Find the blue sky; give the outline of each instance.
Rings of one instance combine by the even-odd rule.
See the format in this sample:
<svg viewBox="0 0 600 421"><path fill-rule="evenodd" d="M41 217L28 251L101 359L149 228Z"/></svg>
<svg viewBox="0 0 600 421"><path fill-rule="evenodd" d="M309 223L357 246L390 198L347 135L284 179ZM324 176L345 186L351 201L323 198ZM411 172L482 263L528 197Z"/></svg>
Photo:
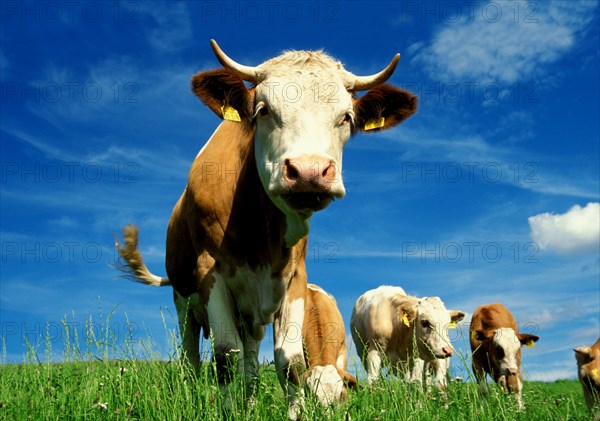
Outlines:
<svg viewBox="0 0 600 421"><path fill-rule="evenodd" d="M1 247L0 319L5 362L21 362L28 342L42 341L47 326L55 360L60 358L66 335L59 326L66 317L70 332L85 336L85 321L91 319L100 337L100 322L109 318L110 334L124 341L128 319L135 340L152 339L156 352L165 359L171 351L168 331L175 328L171 289L143 287L121 279L110 265L115 262L112 234L130 222L140 226L140 247L151 270L164 276L164 242L171 209L185 185L190 164L220 120L190 93L189 78L199 70L218 67L208 41L214 37L230 57L253 66L288 49L324 49L356 74L369 74L385 66L397 51L402 59L390 82L415 92L421 101L418 113L396 129L372 135L359 135L348 143L343 159L347 196L312 218L308 262L309 280L332 292L347 323L355 300L365 291L383 284L399 285L415 296L440 296L449 308L464 310L468 318L479 304L501 301L512 311L523 330L542 337L534 348L523 350L526 377L545 380L577 377L572 347L591 343L600 336L599 83L599 9L597 1L561 2L227 2L31 2L1 2L0 57L1 85ZM452 333L456 348L467 354L468 323ZM261 358L272 360L272 341L268 333L261 349ZM458 360L453 359L455 375L468 376Z"/></svg>

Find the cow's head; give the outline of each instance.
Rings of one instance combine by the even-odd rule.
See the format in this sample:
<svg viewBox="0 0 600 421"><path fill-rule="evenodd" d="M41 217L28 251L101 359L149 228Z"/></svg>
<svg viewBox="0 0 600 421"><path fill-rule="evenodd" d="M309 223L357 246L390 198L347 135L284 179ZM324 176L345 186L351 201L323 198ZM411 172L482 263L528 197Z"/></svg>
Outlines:
<svg viewBox="0 0 600 421"><path fill-rule="evenodd" d="M237 119L255 132L255 156L259 177L266 192L274 203L287 217L288 229L286 240L294 242L307 233L307 222L313 212L323 209L335 198L342 198L346 194L342 176L342 151L350 136L355 132L388 129L398 124L416 112L417 98L408 92L384 83L392 75L399 59L398 53L385 69L371 76L356 76L345 70L342 64L320 51L290 51L254 67L245 66L235 62L222 51L215 41L211 40L212 47L223 69L197 73L192 80L193 90L219 117ZM355 97L358 91L369 91L361 97ZM244 81L250 82L252 86L248 88ZM292 236L290 229L297 232Z"/></svg>
<svg viewBox="0 0 600 421"><path fill-rule="evenodd" d="M600 388L600 375L599 371L600 367L600 338L591 346L581 346L574 349L580 377L589 377L594 383L596 388Z"/></svg>
<svg viewBox="0 0 600 421"><path fill-rule="evenodd" d="M414 333L416 337L417 346L420 358L427 361L437 358L449 358L453 353L453 351L448 334L448 329L452 327L465 316L463 312L456 310L447 310L442 300L438 297L427 297L418 300L416 307L405 309L406 315L405 323L410 325L414 324Z"/></svg>
<svg viewBox="0 0 600 421"><path fill-rule="evenodd" d="M344 382L337 369L332 365L327 365L325 366L315 366L307 377L306 382L307 386L314 394L322 405L326 407L335 403L345 400L347 396L347 392Z"/></svg>
<svg viewBox="0 0 600 421"><path fill-rule="evenodd" d="M577 362L578 372L578 377L582 385L587 406L593 413L600 410L600 338L591 346L581 346L574 349Z"/></svg>
<svg viewBox="0 0 600 421"><path fill-rule="evenodd" d="M536 335L515 332L514 329L505 327L490 331L475 331L476 339L480 341L489 341L488 352L488 358L497 372L492 373L499 383L508 391L513 391L520 387L516 385L520 382L520 367L521 353L520 349L522 345L526 345L530 346L540 338Z"/></svg>

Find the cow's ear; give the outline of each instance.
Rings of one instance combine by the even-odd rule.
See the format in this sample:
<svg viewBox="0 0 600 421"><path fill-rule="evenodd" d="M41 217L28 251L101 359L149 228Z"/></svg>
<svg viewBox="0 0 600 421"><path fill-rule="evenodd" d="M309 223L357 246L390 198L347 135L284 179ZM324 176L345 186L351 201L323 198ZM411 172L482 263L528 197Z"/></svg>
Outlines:
<svg viewBox="0 0 600 421"><path fill-rule="evenodd" d="M398 312L402 323L403 323L409 327L412 325L416 316L416 312L412 304L410 303L403 303L400 307Z"/></svg>
<svg viewBox="0 0 600 421"><path fill-rule="evenodd" d="M531 334L529 334L519 333L518 336L520 343L529 347L532 347L534 343L538 341L539 340L539 336Z"/></svg>
<svg viewBox="0 0 600 421"><path fill-rule="evenodd" d="M582 346L580 347L574 348L576 359L580 364L586 364L590 362L594 359L592 355L591 354L591 347L587 346Z"/></svg>
<svg viewBox="0 0 600 421"><path fill-rule="evenodd" d="M250 121L253 115L254 89L248 89L241 78L231 71L224 69L213 70L200 72L194 75L191 80L192 90L211 110L221 118L228 119L236 121L236 112L240 120Z"/></svg>
<svg viewBox="0 0 600 421"><path fill-rule="evenodd" d="M479 330L472 330L471 333L471 338L472 340L483 341L489 338L486 335L485 331Z"/></svg>
<svg viewBox="0 0 600 421"><path fill-rule="evenodd" d="M417 97L409 92L391 85L386 84L382 84L374 87L361 97L354 100L355 122L355 128L359 131L375 131L388 129L397 125L412 115L417 111Z"/></svg>
<svg viewBox="0 0 600 421"><path fill-rule="evenodd" d="M464 319L465 315L463 312L456 310L450 310L448 311L452 322L456 323Z"/></svg>

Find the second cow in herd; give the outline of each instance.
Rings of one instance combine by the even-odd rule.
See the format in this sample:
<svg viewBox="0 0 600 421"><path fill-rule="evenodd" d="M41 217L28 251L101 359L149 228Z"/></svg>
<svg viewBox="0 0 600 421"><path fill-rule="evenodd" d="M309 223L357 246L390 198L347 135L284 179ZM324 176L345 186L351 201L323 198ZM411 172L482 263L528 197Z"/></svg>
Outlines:
<svg viewBox="0 0 600 421"><path fill-rule="evenodd" d="M364 293L356 302L351 317L350 326L353 339L368 376L368 382L372 383L379 378L381 367L388 362L393 372L420 383L423 372L428 376L430 369L434 370L435 384L438 389L444 389L446 385L446 373L448 366L444 360L454 354L448 335L448 329L464 318L464 312L455 310L447 310L439 297L419 298L407 295L401 287L382 286Z"/></svg>

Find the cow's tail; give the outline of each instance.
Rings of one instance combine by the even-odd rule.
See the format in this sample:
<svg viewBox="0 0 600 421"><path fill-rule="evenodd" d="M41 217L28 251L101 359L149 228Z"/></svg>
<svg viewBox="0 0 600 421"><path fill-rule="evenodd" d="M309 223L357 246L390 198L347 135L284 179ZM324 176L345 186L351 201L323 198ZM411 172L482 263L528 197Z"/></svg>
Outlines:
<svg viewBox="0 0 600 421"><path fill-rule="evenodd" d="M167 277L162 277L152 274L144 262L138 247L138 234L139 230L137 226L133 225L128 225L123 228L124 245L120 246L119 239L115 234L115 245L125 263L123 264L116 264L115 267L123 273L125 277L133 281L152 286L164 286L171 285L171 281Z"/></svg>

